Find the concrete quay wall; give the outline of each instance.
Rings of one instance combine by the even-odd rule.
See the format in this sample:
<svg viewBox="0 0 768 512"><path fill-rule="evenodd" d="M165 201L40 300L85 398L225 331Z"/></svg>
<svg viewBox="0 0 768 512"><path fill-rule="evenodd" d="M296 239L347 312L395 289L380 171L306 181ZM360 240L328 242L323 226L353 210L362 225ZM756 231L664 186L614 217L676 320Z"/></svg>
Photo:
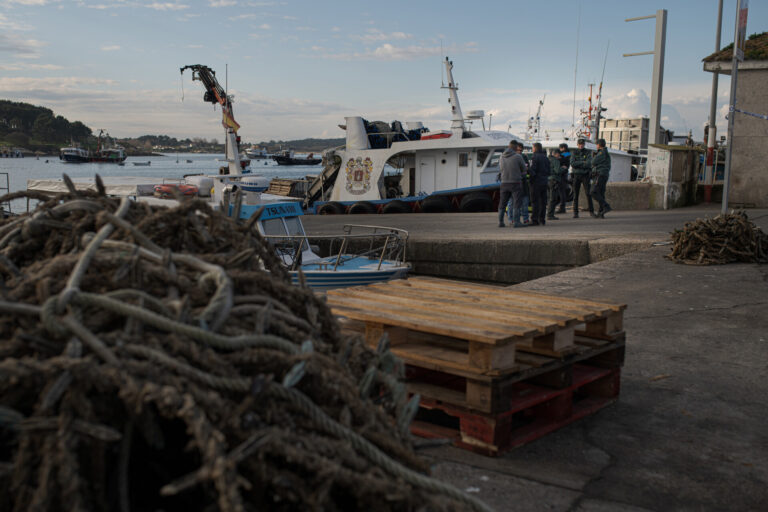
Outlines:
<svg viewBox="0 0 768 512"><path fill-rule="evenodd" d="M546 276L650 247L652 241L613 238L592 240L543 239L477 240L414 240L408 244L407 258L416 274L467 280L514 284Z"/></svg>

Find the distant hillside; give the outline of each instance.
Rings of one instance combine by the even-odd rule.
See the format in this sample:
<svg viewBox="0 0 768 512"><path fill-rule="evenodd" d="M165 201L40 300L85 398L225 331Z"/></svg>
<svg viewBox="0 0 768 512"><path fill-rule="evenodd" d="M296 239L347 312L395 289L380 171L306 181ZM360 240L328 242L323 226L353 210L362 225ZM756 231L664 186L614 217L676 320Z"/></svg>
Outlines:
<svg viewBox="0 0 768 512"><path fill-rule="evenodd" d="M302 152L313 152L317 153L329 148L340 146L345 144L345 138L320 139L318 138L307 138L303 139L274 141L276 140L264 141L257 143L258 146L267 149L268 152L274 152L280 149L291 149Z"/></svg>
<svg viewBox="0 0 768 512"><path fill-rule="evenodd" d="M33 150L58 152L58 147L71 141L85 143L92 135L92 130L80 121L71 122L62 116L57 116L50 109L21 102L14 102L6 100L0 100L0 145L18 147Z"/></svg>

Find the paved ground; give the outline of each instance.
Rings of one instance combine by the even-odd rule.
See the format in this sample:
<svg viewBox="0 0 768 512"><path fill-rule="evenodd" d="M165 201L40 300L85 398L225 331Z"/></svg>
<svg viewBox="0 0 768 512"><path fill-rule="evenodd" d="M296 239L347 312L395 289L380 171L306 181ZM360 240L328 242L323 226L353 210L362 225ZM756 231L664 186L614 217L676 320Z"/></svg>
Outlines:
<svg viewBox="0 0 768 512"><path fill-rule="evenodd" d="M444 240L454 238L492 240L505 239L578 239L591 240L603 238L627 238L649 240L667 240L670 232L677 228L681 228L686 221L719 214L720 205L709 205L666 210L611 211L604 220L591 218L587 212L582 212L580 218L574 220L571 213L560 215L558 221L550 221L544 226L529 227L518 229L498 227L497 213L408 214L319 216L315 215L305 216L303 222L309 234L333 234L340 233L344 224L353 223L396 227L407 230L413 240L439 239ZM750 218L768 216L766 209L748 211Z"/></svg>
<svg viewBox="0 0 768 512"><path fill-rule="evenodd" d="M675 510L764 510L768 509L768 305L768 266L740 264L700 267L675 264L663 258L670 247L656 247L516 285L520 289L628 303L625 319L627 351L619 401L600 412L494 460L451 447L433 448L423 452L435 460L434 474L480 497L496 510L614 511ZM670 227L670 222L652 212L634 218L656 218ZM760 219L764 229L767 218Z"/></svg>

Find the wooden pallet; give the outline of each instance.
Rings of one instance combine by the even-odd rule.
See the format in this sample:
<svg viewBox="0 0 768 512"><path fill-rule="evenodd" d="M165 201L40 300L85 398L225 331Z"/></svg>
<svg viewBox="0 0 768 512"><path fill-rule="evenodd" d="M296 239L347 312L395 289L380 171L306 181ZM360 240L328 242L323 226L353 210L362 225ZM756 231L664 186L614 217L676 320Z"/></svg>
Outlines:
<svg viewBox="0 0 768 512"><path fill-rule="evenodd" d="M573 385L576 365L608 369L617 369L623 365L625 353L625 343L623 338L612 341L585 338L579 336L576 341L578 349L567 358L553 357L522 353L518 355L516 371L499 376L479 375L467 372L446 372L438 369L409 364L406 365L406 380L410 394L418 394L425 400L448 404L480 412L495 413L508 410L518 384L522 382L558 389L563 389Z"/></svg>
<svg viewBox="0 0 768 512"><path fill-rule="evenodd" d="M517 382L510 391L507 411L500 413L485 413L433 399L422 398L420 411L411 429L414 434L422 437L451 439L456 445L482 454L494 456L543 436L572 422L591 414L615 401L619 395L620 385L620 368L609 369L577 364L573 366L573 383L569 386L558 390L526 382Z"/></svg>
<svg viewBox="0 0 768 512"><path fill-rule="evenodd" d="M533 355L567 359L583 352L583 344L577 343L577 336L598 340L612 341L622 336L622 318L624 306L517 291L498 287L430 278L412 278L373 285L333 290L327 293L328 303L334 313L344 319L346 328L363 332L369 345L375 346L384 332L388 334L395 354L409 364L459 375L498 376L519 372L524 366L532 366Z"/></svg>

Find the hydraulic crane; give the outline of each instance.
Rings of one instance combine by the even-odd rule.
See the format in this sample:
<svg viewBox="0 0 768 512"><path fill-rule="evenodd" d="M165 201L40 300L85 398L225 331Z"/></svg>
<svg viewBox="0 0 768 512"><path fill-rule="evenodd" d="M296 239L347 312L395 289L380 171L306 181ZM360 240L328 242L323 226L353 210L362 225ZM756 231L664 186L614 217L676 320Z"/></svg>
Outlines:
<svg viewBox="0 0 768 512"><path fill-rule="evenodd" d="M237 134L240 125L235 121L232 108L233 96L227 94L225 90L216 79L215 72L210 67L199 65L189 65L179 68L182 75L186 69L192 69L192 80L201 82L205 88L203 101L220 105L222 110L222 124L225 129L225 154L229 167L229 174L236 175L241 173L239 154L239 146L240 138Z"/></svg>

